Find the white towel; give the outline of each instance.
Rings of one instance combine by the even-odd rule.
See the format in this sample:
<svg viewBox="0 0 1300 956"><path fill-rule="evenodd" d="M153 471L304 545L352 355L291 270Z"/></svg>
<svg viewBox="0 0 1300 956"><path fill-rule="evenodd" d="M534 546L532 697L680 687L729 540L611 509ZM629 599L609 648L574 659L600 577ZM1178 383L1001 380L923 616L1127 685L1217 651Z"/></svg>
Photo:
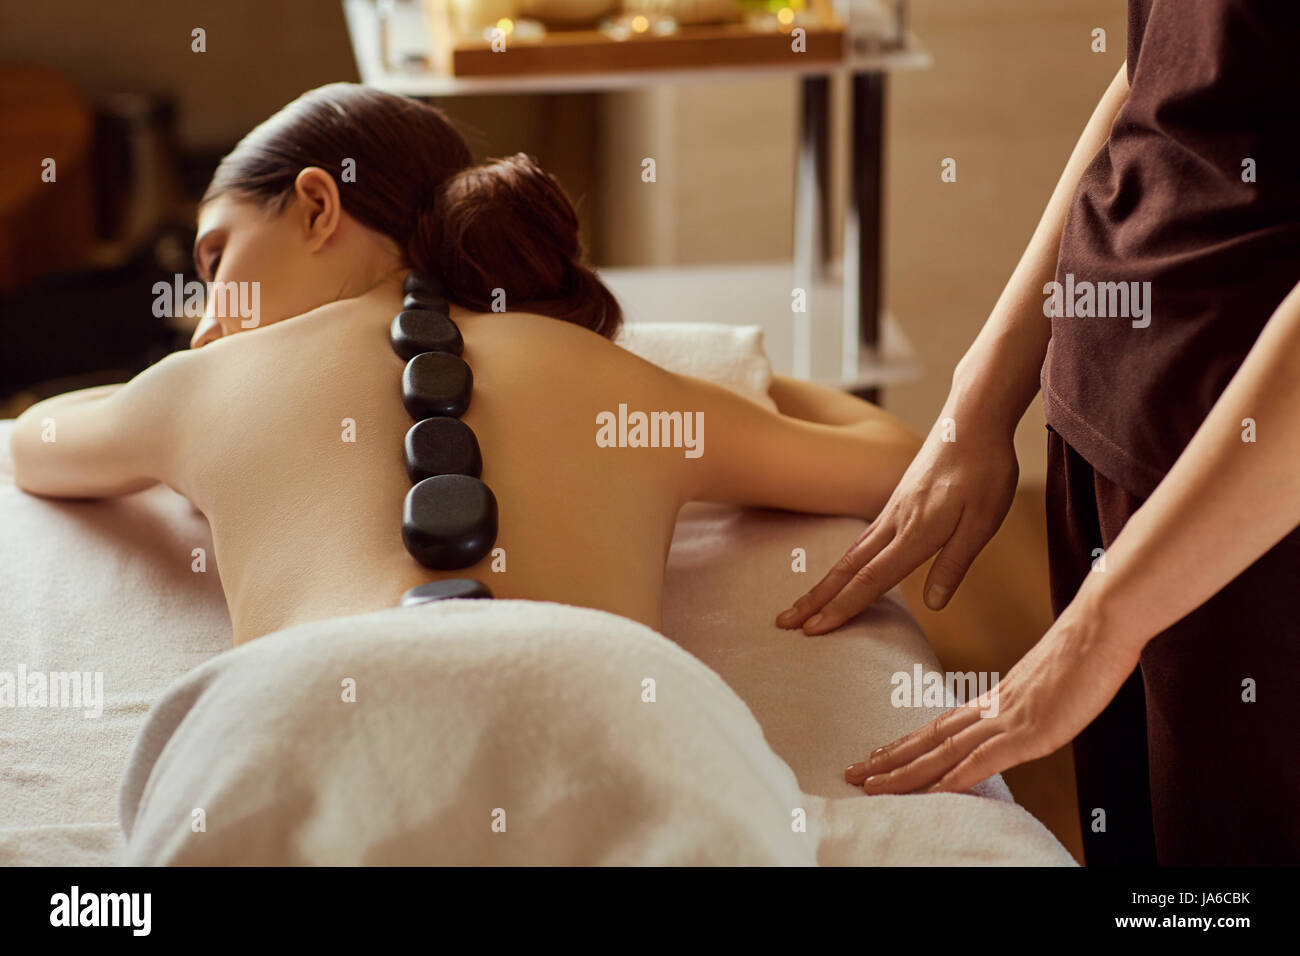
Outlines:
<svg viewBox="0 0 1300 956"><path fill-rule="evenodd" d="M151 712L137 742L121 792L128 864L274 864L659 865L965 863L1070 864L1069 855L1038 822L1011 803L958 795L828 800L802 793L791 769L771 750L749 709L715 673L655 631L614 614L546 602L461 600L310 623L248 643L206 664L175 685Z"/></svg>
<svg viewBox="0 0 1300 956"><path fill-rule="evenodd" d="M699 323L642 322L624 324L615 342L651 362L676 373L704 379L726 386L775 411L776 407L768 394L773 373L763 345L763 331L758 325L730 325L718 323Z"/></svg>

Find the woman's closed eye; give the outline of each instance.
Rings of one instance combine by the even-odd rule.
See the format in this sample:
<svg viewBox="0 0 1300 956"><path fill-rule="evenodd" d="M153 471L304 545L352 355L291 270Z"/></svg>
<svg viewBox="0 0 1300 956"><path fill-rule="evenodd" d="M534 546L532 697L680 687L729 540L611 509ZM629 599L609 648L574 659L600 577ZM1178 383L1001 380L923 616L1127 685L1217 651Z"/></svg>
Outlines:
<svg viewBox="0 0 1300 956"><path fill-rule="evenodd" d="M214 281L220 265L222 253L219 249L215 254L210 257L205 269L201 271L201 276L205 281L210 282Z"/></svg>
<svg viewBox="0 0 1300 956"><path fill-rule="evenodd" d="M225 230L219 227L213 227L198 236L193 247L193 259L199 278L206 282L214 281L222 256L226 239Z"/></svg>

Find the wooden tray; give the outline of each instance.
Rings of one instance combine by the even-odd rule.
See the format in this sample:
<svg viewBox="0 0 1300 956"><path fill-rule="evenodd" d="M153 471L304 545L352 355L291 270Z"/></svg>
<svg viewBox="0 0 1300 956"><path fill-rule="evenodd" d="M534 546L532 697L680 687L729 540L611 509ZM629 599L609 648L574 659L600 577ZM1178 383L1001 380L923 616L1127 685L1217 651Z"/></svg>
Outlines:
<svg viewBox="0 0 1300 956"><path fill-rule="evenodd" d="M806 52L794 53L788 32L763 32L739 23L681 26L675 34L663 36L645 34L618 41L595 29L548 29L546 37L532 43L509 38L506 52L494 52L489 42L478 36L462 36L453 29L449 0L424 0L426 18L431 34L431 64L437 72L458 77L511 76L605 72L632 72L709 67L796 65L801 62L837 62L844 57L844 29L826 0L808 0L808 10L818 15L820 26L802 25L806 31Z"/></svg>

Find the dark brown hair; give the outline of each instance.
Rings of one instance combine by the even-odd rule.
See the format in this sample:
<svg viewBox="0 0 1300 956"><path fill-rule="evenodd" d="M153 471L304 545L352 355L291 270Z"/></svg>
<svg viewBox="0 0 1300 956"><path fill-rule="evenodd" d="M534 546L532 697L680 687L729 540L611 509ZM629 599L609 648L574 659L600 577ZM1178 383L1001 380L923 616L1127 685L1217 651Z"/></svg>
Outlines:
<svg viewBox="0 0 1300 956"><path fill-rule="evenodd" d="M279 209L291 199L297 174L305 167L319 167L335 177L344 210L364 225L395 240L412 268L440 275L450 300L468 309L490 312L502 289L508 310L532 312L571 322L613 339L621 324L621 309L613 296L583 260L576 214L558 182L523 153L475 166L466 143L441 111L423 103L354 84L336 83L307 92L250 132L220 163L202 200L203 204L227 192ZM353 160L356 182L343 182L344 160Z"/></svg>

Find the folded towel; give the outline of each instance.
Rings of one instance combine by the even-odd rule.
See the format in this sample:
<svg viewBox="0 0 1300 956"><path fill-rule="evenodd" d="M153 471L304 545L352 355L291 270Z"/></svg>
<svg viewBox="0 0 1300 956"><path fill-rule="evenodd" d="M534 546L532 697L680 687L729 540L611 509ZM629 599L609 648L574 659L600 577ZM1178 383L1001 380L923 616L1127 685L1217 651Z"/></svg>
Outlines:
<svg viewBox="0 0 1300 956"><path fill-rule="evenodd" d="M730 325L718 323L670 322L625 323L615 342L646 360L676 373L704 379L726 386L757 401L772 410L777 408L768 393L773 373L763 345L763 331L758 325Z"/></svg>
<svg viewBox="0 0 1300 956"><path fill-rule="evenodd" d="M653 629L606 612L545 602L460 600L310 623L252 641L201 666L172 688L150 712L132 754L119 798L128 864L376 864L569 865L972 863L1071 864L1070 856L1032 816L1010 803L963 795L828 799L802 793L790 768L771 750L748 707L714 672Z"/></svg>

